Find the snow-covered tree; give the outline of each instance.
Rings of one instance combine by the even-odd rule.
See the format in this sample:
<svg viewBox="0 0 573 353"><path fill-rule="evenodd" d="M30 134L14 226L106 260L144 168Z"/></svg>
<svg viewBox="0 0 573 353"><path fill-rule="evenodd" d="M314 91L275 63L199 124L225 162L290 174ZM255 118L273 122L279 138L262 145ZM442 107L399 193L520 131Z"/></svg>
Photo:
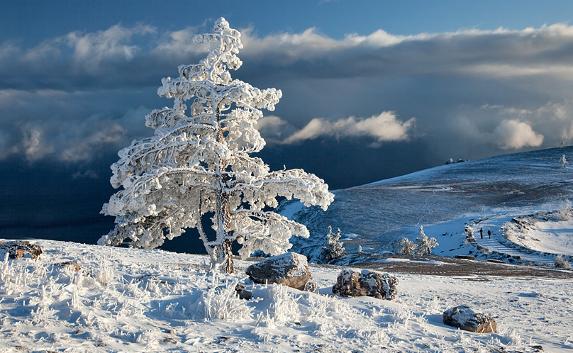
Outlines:
<svg viewBox="0 0 573 353"><path fill-rule="evenodd" d="M407 256L411 256L415 254L416 250L416 244L407 238L401 238L395 245L395 253Z"/></svg>
<svg viewBox="0 0 573 353"><path fill-rule="evenodd" d="M570 270L571 268L571 263L562 255L557 255L554 259L554 265L556 268Z"/></svg>
<svg viewBox="0 0 573 353"><path fill-rule="evenodd" d="M424 229L420 224L418 237L416 239L416 249L415 253L419 256L430 255L433 249L438 246L438 242L435 238L431 238L426 235Z"/></svg>
<svg viewBox="0 0 573 353"><path fill-rule="evenodd" d="M321 248L320 261L324 263L328 263L334 260L342 257L345 253L345 249L342 242L340 241L341 235L340 229L333 233L332 227L328 225L328 231L327 235L325 239L325 245Z"/></svg>
<svg viewBox="0 0 573 353"><path fill-rule="evenodd" d="M470 242L474 242L475 240L473 233L473 228L469 226L466 226L464 229L464 231L466 235L466 240Z"/></svg>
<svg viewBox="0 0 573 353"><path fill-rule="evenodd" d="M568 164L568 161L564 153L560 158L560 164L562 168L566 168Z"/></svg>
<svg viewBox="0 0 573 353"><path fill-rule="evenodd" d="M239 80L231 78L230 71L238 69L242 63L237 54L242 47L240 31L230 28L226 19L220 18L215 24L212 33L195 36L194 41L208 50L207 56L197 64L178 66L179 78L162 78L162 85L158 90L158 95L174 100L173 107L154 110L146 116L145 125L156 130L154 136L136 141L119 152L120 159L112 165L111 185L115 188L124 187L112 196L102 209L102 213L116 217L114 229L99 240L99 244L116 245L127 243L131 246L149 248L160 246L166 240L181 235L187 229L196 228L214 266L222 267L228 272L233 272L231 244L235 241L241 245L239 255L246 256L257 249L269 254L281 254L290 248L289 238L293 235L309 236L306 227L272 211L278 204L278 198L298 199L306 206L317 205L326 210L334 197L323 180L300 169L271 171L262 159L249 155L260 151L266 144L256 128L257 122L263 115L261 109L273 110L281 97L281 91L273 88L261 90ZM205 228L205 224L212 224L212 232Z"/></svg>

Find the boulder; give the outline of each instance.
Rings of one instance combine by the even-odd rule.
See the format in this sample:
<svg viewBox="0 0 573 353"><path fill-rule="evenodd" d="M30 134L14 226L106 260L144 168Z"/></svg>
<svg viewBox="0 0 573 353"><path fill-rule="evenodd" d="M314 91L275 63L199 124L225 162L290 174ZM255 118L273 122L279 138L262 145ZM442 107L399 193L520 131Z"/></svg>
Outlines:
<svg viewBox="0 0 573 353"><path fill-rule="evenodd" d="M27 257L34 259L38 258L42 254L42 250L39 245L33 244L28 241L7 241L0 243L0 251L3 251L2 258L7 252L10 259L17 259Z"/></svg>
<svg viewBox="0 0 573 353"><path fill-rule="evenodd" d="M256 283L274 283L283 285L302 290L304 290L308 282L312 280L312 275L305 256L297 253L290 252L281 255L269 257L258 263L249 266L246 270L246 274Z"/></svg>
<svg viewBox="0 0 573 353"><path fill-rule="evenodd" d="M475 313L468 305L461 305L447 310L443 313L443 323L447 325L459 328L467 331L479 333L485 333L496 332L497 329L495 320L489 315L480 313Z"/></svg>
<svg viewBox="0 0 573 353"><path fill-rule="evenodd" d="M248 300L252 299L253 294L252 293L251 291L245 289L247 288L242 284L238 283L235 287L235 289L237 296L241 299Z"/></svg>
<svg viewBox="0 0 573 353"><path fill-rule="evenodd" d="M398 279L394 276L384 273L367 270L363 270L360 272L354 271L350 269L345 269L338 275L337 282L333 288L333 293L343 296L369 296L381 299L391 300L396 298L397 292Z"/></svg>

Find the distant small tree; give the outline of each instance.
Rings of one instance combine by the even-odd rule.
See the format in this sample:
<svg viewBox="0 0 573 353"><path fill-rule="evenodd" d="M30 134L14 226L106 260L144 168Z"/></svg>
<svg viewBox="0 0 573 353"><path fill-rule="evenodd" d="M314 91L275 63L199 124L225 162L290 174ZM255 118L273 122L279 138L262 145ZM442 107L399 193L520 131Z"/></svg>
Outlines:
<svg viewBox="0 0 573 353"><path fill-rule="evenodd" d="M560 255L557 255L554 260L554 264L555 268L561 269L565 269L570 270L572 267L569 261L566 260L564 256Z"/></svg>
<svg viewBox="0 0 573 353"><path fill-rule="evenodd" d="M326 210L334 197L322 179L301 169L271 171L261 158L250 156L262 150L266 143L255 126L263 114L262 109L273 110L282 95L281 91L273 88L261 90L239 80L231 78L230 70L237 70L243 64L237 55L242 47L240 32L231 28L225 19L221 18L214 25L213 32L194 37L195 43L207 48L207 56L197 64L178 66L179 78L162 78L162 85L158 90L159 95L174 100L173 107L154 110L146 116L145 125L156 130L154 136L136 141L119 152L120 160L112 165L111 185L115 188L124 187L112 196L102 209L102 213L115 217L115 228L99 240L99 244L118 245L128 241L130 246L153 248L161 245L164 241L182 235L186 229L196 228L214 267L221 267L228 273L233 272L232 242L240 243L239 255L247 256L257 249L271 255L283 253L290 248L289 238L294 235L308 236L309 232L305 226L272 211L278 204L278 198L298 199L306 206L317 205ZM204 229L204 224L210 224L213 232Z"/></svg>
<svg viewBox="0 0 573 353"><path fill-rule="evenodd" d="M332 227L328 225L328 231L327 235L325 239L325 244L321 250L320 259L322 263L328 263L334 260L342 257L345 253L345 249L342 242L340 241L341 235L340 228L335 232L332 231Z"/></svg>
<svg viewBox="0 0 573 353"><path fill-rule="evenodd" d="M567 199L563 203L559 210L557 211L558 219L562 221L567 221L571 219L573 214L573 210L572 206L571 201Z"/></svg>
<svg viewBox="0 0 573 353"><path fill-rule="evenodd" d="M566 154L563 154L560 159L560 163L562 168L566 168L568 164L568 161L565 155Z"/></svg>
<svg viewBox="0 0 573 353"><path fill-rule="evenodd" d="M470 242L474 242L475 240L473 233L473 228L469 226L466 226L464 230L466 235L466 240Z"/></svg>
<svg viewBox="0 0 573 353"><path fill-rule="evenodd" d="M416 250L416 244L407 238L401 238L395 245L395 253L402 255L409 256L411 256L415 254Z"/></svg>
<svg viewBox="0 0 573 353"><path fill-rule="evenodd" d="M419 233L416 242L416 249L415 253L419 256L430 255L433 249L439 245L436 239L432 237L432 238L428 237L425 233L424 229L421 224L419 228Z"/></svg>

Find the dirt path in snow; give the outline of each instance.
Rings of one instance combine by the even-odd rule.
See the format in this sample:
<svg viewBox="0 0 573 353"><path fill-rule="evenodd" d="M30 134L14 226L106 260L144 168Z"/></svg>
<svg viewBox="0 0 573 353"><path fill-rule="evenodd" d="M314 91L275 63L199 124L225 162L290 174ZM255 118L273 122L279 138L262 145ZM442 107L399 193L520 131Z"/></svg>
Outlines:
<svg viewBox="0 0 573 353"><path fill-rule="evenodd" d="M438 257L433 257L426 260L417 260L405 261L399 258L390 258L390 260L382 262L374 262L356 263L352 264L353 267L368 268L383 271L401 273L422 274L444 276L494 276L517 277L539 277L552 278L573 279L573 271L567 271L550 269L539 267L503 264L461 259ZM393 260L391 259L400 259L401 261Z"/></svg>

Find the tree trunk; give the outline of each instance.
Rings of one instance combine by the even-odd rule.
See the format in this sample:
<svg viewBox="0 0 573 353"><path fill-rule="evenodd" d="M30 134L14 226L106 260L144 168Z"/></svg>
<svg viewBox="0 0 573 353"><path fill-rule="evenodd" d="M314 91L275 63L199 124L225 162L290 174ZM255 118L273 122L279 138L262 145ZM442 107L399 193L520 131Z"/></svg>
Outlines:
<svg viewBox="0 0 573 353"><path fill-rule="evenodd" d="M232 245L230 240L226 239L224 242L223 246L223 250L225 258L225 261L224 266L225 272L229 274L234 273L234 267L232 249Z"/></svg>
<svg viewBox="0 0 573 353"><path fill-rule="evenodd" d="M232 250L232 242L227 238L222 244L217 246L213 248L213 252L215 261L214 260L213 266L217 267L217 269L221 270L228 274L234 273L234 266Z"/></svg>
<svg viewBox="0 0 573 353"><path fill-rule="evenodd" d="M232 241L227 238L227 229L230 215L227 195L224 194L223 189L229 179L225 172L226 162L220 159L217 168L217 174L220 179L219 182L220 187L217 191L216 200L217 241L223 241L217 248L218 265L227 273L230 274L234 272L233 256L232 251ZM217 141L223 143L225 142L223 132L218 125L217 137ZM220 110L217 105L216 114L217 122L219 125L220 115Z"/></svg>

